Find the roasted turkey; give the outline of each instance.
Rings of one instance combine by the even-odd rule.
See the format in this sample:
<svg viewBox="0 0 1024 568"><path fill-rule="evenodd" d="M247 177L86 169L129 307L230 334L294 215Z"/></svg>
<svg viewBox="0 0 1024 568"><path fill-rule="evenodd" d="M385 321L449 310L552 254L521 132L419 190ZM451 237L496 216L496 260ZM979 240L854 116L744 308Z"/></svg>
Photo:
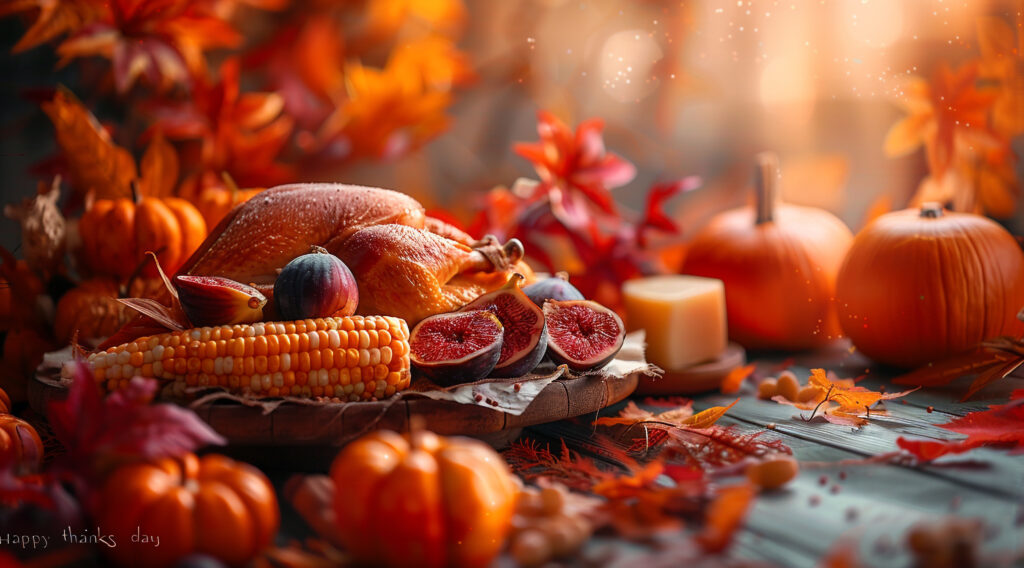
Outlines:
<svg viewBox="0 0 1024 568"><path fill-rule="evenodd" d="M392 190L340 184L314 183L273 187L234 208L213 230L177 274L220 276L256 286L270 298L278 271L292 259L308 252L314 244L325 248L346 262L358 282L360 300L358 313L388 315L404 318L411 326L427 316L457 309L482 293L501 287L515 271L533 277L529 268L522 260L522 245L515 239L503 245L492 238L476 241L455 227L427 216L422 205L409 196ZM111 340L123 341L153 331L151 322L135 321ZM139 331L131 334L129 326Z"/></svg>

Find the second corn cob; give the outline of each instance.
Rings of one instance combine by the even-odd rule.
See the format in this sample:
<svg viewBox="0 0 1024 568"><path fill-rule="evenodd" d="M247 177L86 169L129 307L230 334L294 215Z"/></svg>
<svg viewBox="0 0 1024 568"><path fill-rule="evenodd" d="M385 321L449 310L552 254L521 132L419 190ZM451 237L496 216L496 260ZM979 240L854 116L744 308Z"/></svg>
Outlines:
<svg viewBox="0 0 1024 568"><path fill-rule="evenodd" d="M144 337L89 356L97 380L109 390L123 388L133 376L141 376L182 382L188 386L220 386L236 392L266 396L325 396L354 401L385 398L407 387L410 381L409 328L403 319L385 316L350 316L195 328Z"/></svg>

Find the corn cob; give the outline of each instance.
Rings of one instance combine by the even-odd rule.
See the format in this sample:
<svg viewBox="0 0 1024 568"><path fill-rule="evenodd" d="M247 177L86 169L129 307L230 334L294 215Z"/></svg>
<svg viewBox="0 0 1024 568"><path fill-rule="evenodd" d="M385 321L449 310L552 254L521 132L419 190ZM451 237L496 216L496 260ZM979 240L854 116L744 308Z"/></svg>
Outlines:
<svg viewBox="0 0 1024 568"><path fill-rule="evenodd" d="M409 328L403 319L385 316L349 316L279 322L259 322L255 324L202 327L144 337L88 356L96 380L110 391L125 387L133 376L139 376L176 381L188 386L221 386L231 391L262 396L325 396L354 401L385 398L407 387L410 381Z"/></svg>

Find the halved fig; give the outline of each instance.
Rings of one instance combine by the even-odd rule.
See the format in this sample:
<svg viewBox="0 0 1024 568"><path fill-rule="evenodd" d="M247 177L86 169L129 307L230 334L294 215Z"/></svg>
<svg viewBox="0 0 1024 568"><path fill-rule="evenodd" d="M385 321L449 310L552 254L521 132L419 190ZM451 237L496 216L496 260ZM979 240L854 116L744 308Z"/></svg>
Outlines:
<svg viewBox="0 0 1024 568"><path fill-rule="evenodd" d="M248 323L259 321L263 318L263 309L268 299L255 288L230 279L216 276L201 276L179 275L174 277L173 284L177 291L182 308L191 323L195 326L207 326Z"/></svg>
<svg viewBox="0 0 1024 568"><path fill-rule="evenodd" d="M451 385L464 382L471 382L488 376L496 365L501 354L503 325L495 315L487 311L459 312L439 314L421 320L413 329L410 336L410 356L412 364L419 372L441 385Z"/></svg>
<svg viewBox="0 0 1024 568"><path fill-rule="evenodd" d="M566 364L571 370L582 371L600 369L609 363L621 349L625 335L625 329L622 321L616 313L596 302L587 300L561 301L548 300L542 308L549 327L548 354L557 364Z"/></svg>
<svg viewBox="0 0 1024 568"><path fill-rule="evenodd" d="M523 291L537 306L542 307L547 300L567 301L574 300L585 300L584 295L568 281L568 276L566 272L558 272L555 275L536 282L527 286L523 287Z"/></svg>
<svg viewBox="0 0 1024 568"><path fill-rule="evenodd" d="M500 357L491 375L497 377L511 377L520 376L530 372L539 364L545 353L547 342L547 328L543 312L523 292L520 286L525 277L515 272L503 287L483 295L459 310L460 312L485 310L496 315L503 325L503 338Z"/></svg>

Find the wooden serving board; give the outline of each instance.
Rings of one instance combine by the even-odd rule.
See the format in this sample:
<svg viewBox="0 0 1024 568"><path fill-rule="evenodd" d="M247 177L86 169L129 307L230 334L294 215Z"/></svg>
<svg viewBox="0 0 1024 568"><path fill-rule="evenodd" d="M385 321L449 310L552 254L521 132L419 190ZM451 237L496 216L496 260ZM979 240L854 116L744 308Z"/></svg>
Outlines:
<svg viewBox="0 0 1024 568"><path fill-rule="evenodd" d="M284 402L268 413L259 407L224 401L206 403L192 409L227 440L229 445L284 449L297 447L336 448L373 429L407 429L411 415L422 417L426 428L442 435L466 435L486 438L502 432L512 433L524 427L592 413L626 398L637 388L638 372L621 377L607 378L598 376L556 380L547 385L536 397L521 415L514 415L481 406L409 396L374 402L304 404ZM53 378L38 376L29 385L29 400L33 408L42 412L47 401L66 397L67 387Z"/></svg>

